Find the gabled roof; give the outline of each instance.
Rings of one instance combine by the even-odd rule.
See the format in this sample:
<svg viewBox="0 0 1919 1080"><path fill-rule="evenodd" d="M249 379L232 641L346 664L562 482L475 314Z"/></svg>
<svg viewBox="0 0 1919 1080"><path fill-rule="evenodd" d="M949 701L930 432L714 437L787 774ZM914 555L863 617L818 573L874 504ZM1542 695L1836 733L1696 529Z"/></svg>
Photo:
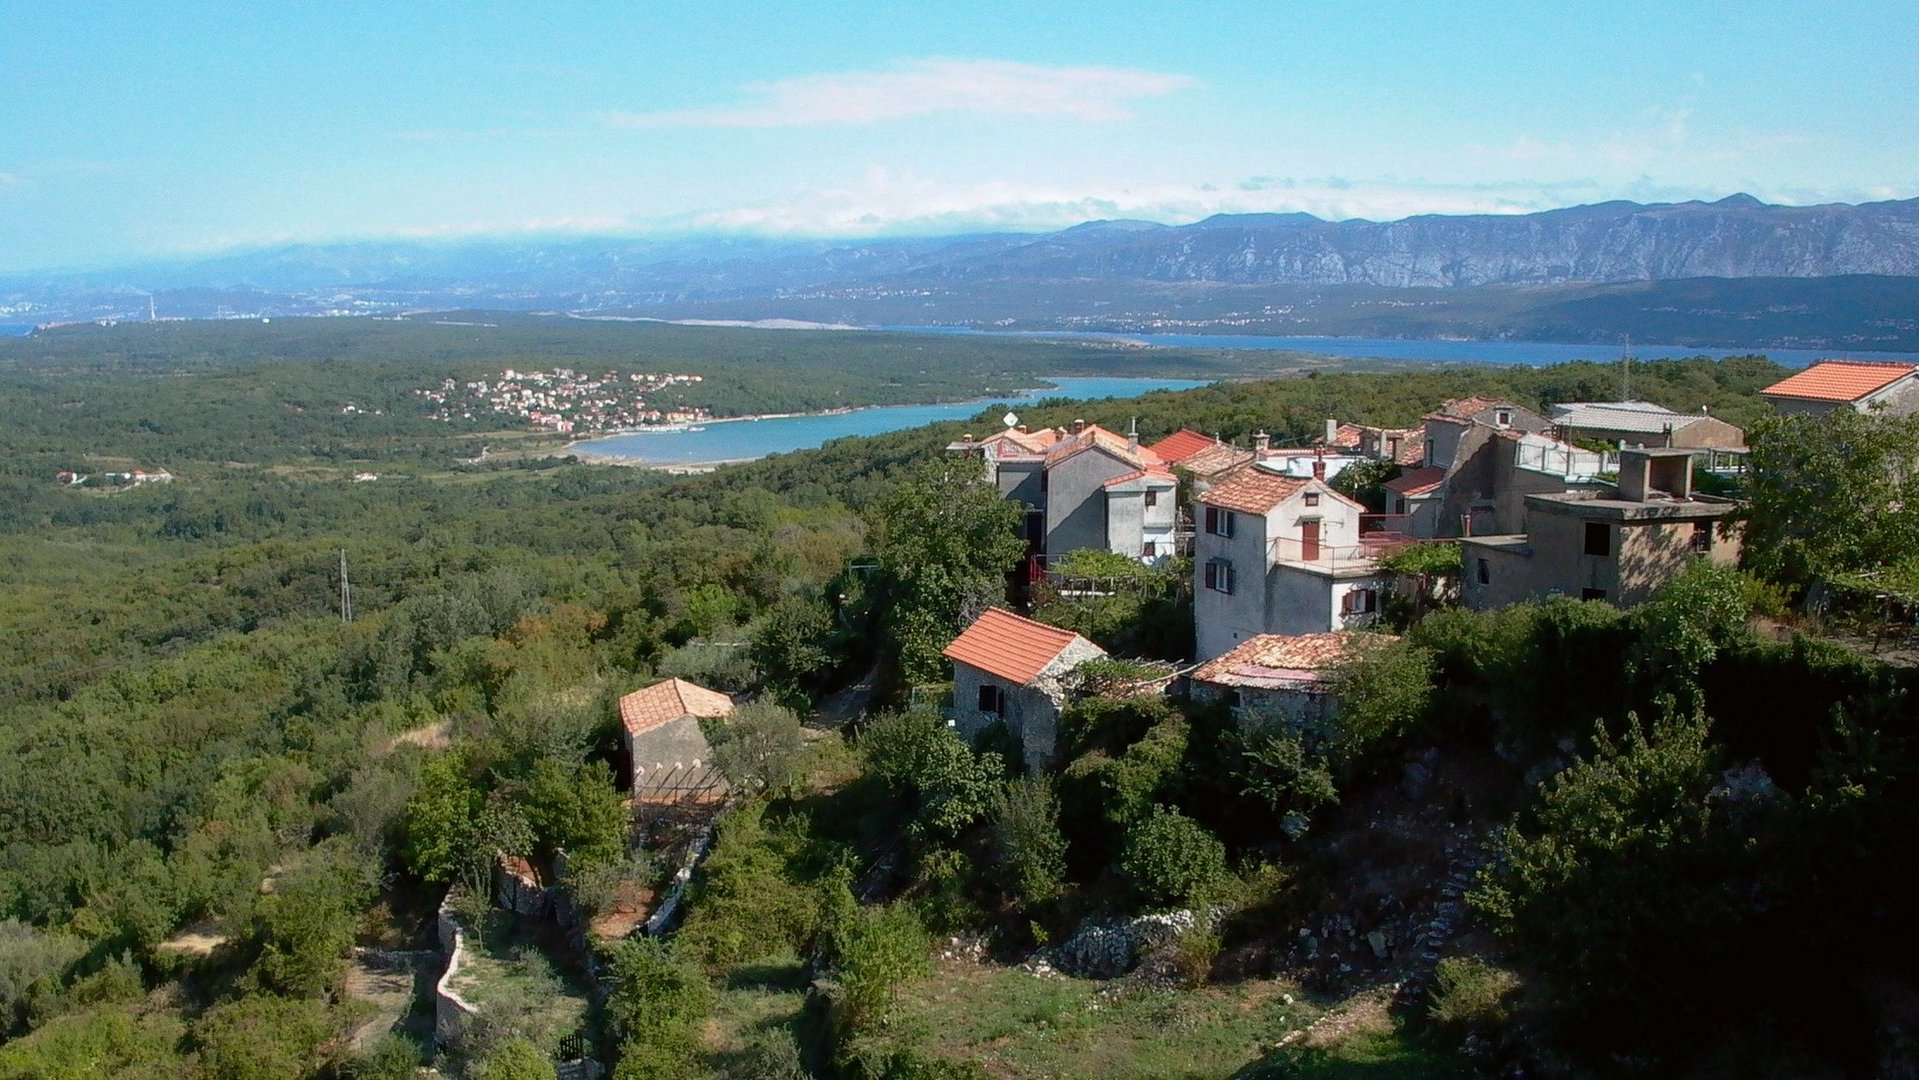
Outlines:
<svg viewBox="0 0 1919 1080"><path fill-rule="evenodd" d="M678 678L672 678L628 694L620 699L619 708L622 721L627 731L636 735L688 716L701 718L724 717L732 712L734 704L729 696Z"/></svg>
<svg viewBox="0 0 1919 1080"><path fill-rule="evenodd" d="M1446 470L1439 467L1424 467L1401 475L1393 480L1385 482L1382 487L1403 497L1416 497L1427 494L1437 489L1446 476Z"/></svg>
<svg viewBox="0 0 1919 1080"><path fill-rule="evenodd" d="M1253 461L1256 457L1254 450L1226 445L1216 445L1188 457L1177 463L1196 477L1211 478Z"/></svg>
<svg viewBox="0 0 1919 1080"><path fill-rule="evenodd" d="M1262 634L1254 637L1196 670L1192 677L1196 681L1222 685L1272 689L1313 689L1327 681L1329 673L1347 659L1358 639L1382 642L1396 640L1390 636L1339 631L1328 633L1293 635Z"/></svg>
<svg viewBox="0 0 1919 1080"><path fill-rule="evenodd" d="M1362 425L1348 422L1339 424L1336 429L1334 440L1328 445L1349 448L1354 448L1359 446L1364 429Z"/></svg>
<svg viewBox="0 0 1919 1080"><path fill-rule="evenodd" d="M1407 431L1401 442L1398 455L1395 459L1395 463L1405 466L1415 466L1421 464L1424 460L1425 449L1424 444L1426 427L1422 424Z"/></svg>
<svg viewBox="0 0 1919 1080"><path fill-rule="evenodd" d="M1149 449L1167 463L1178 463L1195 454L1219 445L1216 439L1188 429L1182 429L1163 439L1149 445Z"/></svg>
<svg viewBox="0 0 1919 1080"><path fill-rule="evenodd" d="M1562 427L1655 434L1662 433L1669 427L1677 431L1703 418L1703 414L1680 413L1651 403L1640 402L1573 403L1554 407L1554 422Z"/></svg>
<svg viewBox="0 0 1919 1080"><path fill-rule="evenodd" d="M1018 685L1030 684L1074 642L1084 640L1077 633L1027 619L999 607L989 607L942 652L945 658L962 663Z"/></svg>
<svg viewBox="0 0 1919 1080"><path fill-rule="evenodd" d="M1084 451L1097 448L1108 453L1135 468L1146 469L1164 464L1157 454L1146 447L1135 445L1129 437L1112 432L1097 425L1089 425L1083 429L1061 439L1046 452L1046 467L1051 468Z"/></svg>
<svg viewBox="0 0 1919 1080"><path fill-rule="evenodd" d="M1762 390L1762 396L1833 402L1856 402L1919 370L1918 364L1891 362L1836 361L1820 361Z"/></svg>
<svg viewBox="0 0 1919 1080"><path fill-rule="evenodd" d="M1264 515L1315 482L1309 478L1284 477L1258 468L1248 468L1239 471L1215 484L1199 498L1206 505L1252 514Z"/></svg>
<svg viewBox="0 0 1919 1080"><path fill-rule="evenodd" d="M1112 477L1102 482L1102 487L1110 488L1130 483L1143 482L1142 487L1159 487L1176 486L1177 480L1171 472L1163 468L1154 468L1133 471Z"/></svg>

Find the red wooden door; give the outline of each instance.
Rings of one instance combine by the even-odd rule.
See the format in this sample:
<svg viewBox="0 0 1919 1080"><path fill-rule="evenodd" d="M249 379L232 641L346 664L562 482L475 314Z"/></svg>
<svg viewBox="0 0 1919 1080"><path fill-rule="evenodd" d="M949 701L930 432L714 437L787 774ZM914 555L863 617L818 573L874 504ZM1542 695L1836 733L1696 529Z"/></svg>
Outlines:
<svg viewBox="0 0 1919 1080"><path fill-rule="evenodd" d="M1301 561L1317 561L1320 557L1320 538L1321 522L1317 520L1302 522L1301 531Z"/></svg>

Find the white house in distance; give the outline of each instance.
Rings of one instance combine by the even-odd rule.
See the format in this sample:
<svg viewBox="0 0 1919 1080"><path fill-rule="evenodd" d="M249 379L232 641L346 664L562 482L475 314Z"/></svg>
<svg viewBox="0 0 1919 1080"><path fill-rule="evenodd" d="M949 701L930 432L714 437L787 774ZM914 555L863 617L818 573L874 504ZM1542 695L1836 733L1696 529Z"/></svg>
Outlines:
<svg viewBox="0 0 1919 1080"><path fill-rule="evenodd" d="M622 696L619 703L624 745L631 768L633 802L640 803L695 801L724 796L725 784L711 763L711 751L699 720L730 716L735 704L729 696L674 677Z"/></svg>
<svg viewBox="0 0 1919 1080"><path fill-rule="evenodd" d="M942 652L954 664L952 724L971 742L996 722L1003 722L1021 744L1028 767L1037 770L1051 761L1056 748L1058 718L1071 688L1069 675L1082 663L1108 654L1076 633L1027 619L1002 608L989 607Z"/></svg>
<svg viewBox="0 0 1919 1080"><path fill-rule="evenodd" d="M1782 415L1816 415L1847 407L1861 413L1880 412L1893 416L1907 416L1919 411L1919 365L1908 363L1823 360L1760 391Z"/></svg>
<svg viewBox="0 0 1919 1080"><path fill-rule="evenodd" d="M1201 523L1195 537L1195 581L1196 658L1209 661L1262 634L1292 635L1330 632L1375 622L1386 577L1377 564L1375 549L1361 538L1362 505L1330 488L1322 477L1285 477L1256 462L1215 483L1200 499Z"/></svg>

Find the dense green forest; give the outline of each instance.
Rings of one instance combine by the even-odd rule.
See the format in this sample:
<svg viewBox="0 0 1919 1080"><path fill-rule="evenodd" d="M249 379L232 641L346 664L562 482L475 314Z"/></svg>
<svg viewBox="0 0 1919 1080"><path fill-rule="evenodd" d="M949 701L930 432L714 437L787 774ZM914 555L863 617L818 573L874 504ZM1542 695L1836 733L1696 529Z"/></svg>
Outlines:
<svg viewBox="0 0 1919 1080"><path fill-rule="evenodd" d="M605 999L574 989L586 977L482 912L463 913L517 989L434 1064L445 1076L542 1077L569 1036L625 1078L673 1076L1460 1075L1513 1068L1577 1074L1850 1075L1911 1059L1902 1018L1913 969L1895 868L1915 854L1909 672L1781 627L1791 601L1872 558L1802 511L1834 490L1859 429L1766 421L1755 391L1781 374L1763 359L1637 365L1635 394L1758 427L1753 529L1795 555L1757 578L1700 568L1636 612L1563 600L1484 615L1442 610L1342 672L1343 733L1321 741L1243 736L1223 711L1108 684L1068 713L1059 769L1029 777L1006 746L967 747L915 699L964 608L1004 596L1012 523L937 447L992 418L858 439L684 478L534 455L460 467L479 434L412 422L400 403L422 375L501 362L466 352L472 328L365 324L374 337L308 341L271 327L129 326L0 345L4 591L0 613L0 1077L408 1077L427 1049L417 1026L382 1035L362 986L368 949L434 950L433 913L449 885L483 880L495 851L573 857L565 888L584 909L606 907L611 882L663 882L673 868L627 850L614 699L665 674L753 697L714 751L737 791L675 936L609 945L598 959ZM1326 418L1401 425L1454 395L1503 393L1529 403L1610 397L1618 372L1604 365L1356 373L1327 370L1119 402L1042 403L1027 419L1308 438ZM835 348L933 349L956 396L1013 375L1108 369L1126 357L1023 344L971 361L975 341L645 328L647 364L739 363L789 373L823 395L864 378ZM1095 605L1041 596L1041 614L1131 656L1183 659L1191 622L1174 580ZM1153 980L1100 982L1031 971L1033 954L1093 922L1179 910ZM1367 984L1369 944L1339 920L1399 925L1445 901L1459 912L1430 986ZM175 482L110 492L57 487L50 472L91 452L169 467ZM798 725L828 695L870 675L876 694L850 725ZM1889 543L1909 536L1919 501L1891 491L1863 514ZM340 414L341 397L395 406L383 416ZM384 462L380 484L345 483L339 471ZM580 1017L554 1022L542 1002L576 999ZM537 322L523 355L554 364ZM1879 453L1897 455L1913 432L1888 428ZM1418 957L1411 933L1377 949ZM343 551L354 617L341 618Z"/></svg>

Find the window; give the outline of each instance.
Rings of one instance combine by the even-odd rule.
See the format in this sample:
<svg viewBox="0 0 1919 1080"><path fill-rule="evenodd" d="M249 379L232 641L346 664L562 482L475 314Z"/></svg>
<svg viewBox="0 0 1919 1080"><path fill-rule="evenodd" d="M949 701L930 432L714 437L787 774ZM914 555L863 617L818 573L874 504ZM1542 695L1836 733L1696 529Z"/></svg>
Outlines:
<svg viewBox="0 0 1919 1080"><path fill-rule="evenodd" d="M1204 585L1208 589L1229 595L1233 593L1233 569L1230 560L1214 559L1206 563L1204 569Z"/></svg>
<svg viewBox="0 0 1919 1080"><path fill-rule="evenodd" d="M1149 490L1144 493L1144 507L1156 507L1158 502L1158 491Z"/></svg>
<svg viewBox="0 0 1919 1080"><path fill-rule="evenodd" d="M1703 555L1711 552L1713 544L1713 527L1711 522L1699 522L1694 524L1691 540L1691 549L1694 553Z"/></svg>
<svg viewBox="0 0 1919 1080"><path fill-rule="evenodd" d="M1152 559L1157 557L1158 553L1158 546L1156 541L1148 540L1143 542L1141 556L1146 559Z"/></svg>
<svg viewBox="0 0 1919 1080"><path fill-rule="evenodd" d="M1004 716L1004 696L1000 687L989 684L979 686L978 695L978 712Z"/></svg>
<svg viewBox="0 0 1919 1080"><path fill-rule="evenodd" d="M1320 498L1318 493L1309 492L1305 494L1304 499L1305 506L1310 507L1318 507Z"/></svg>
<svg viewBox="0 0 1919 1080"><path fill-rule="evenodd" d="M1485 585L1490 584L1490 569L1488 560L1484 558L1477 558L1476 563L1476 579L1478 584Z"/></svg>
<svg viewBox="0 0 1919 1080"><path fill-rule="evenodd" d="M1400 439L1396 437L1388 438L1386 457L1393 461L1397 461L1399 454Z"/></svg>
<svg viewBox="0 0 1919 1080"><path fill-rule="evenodd" d="M1378 609L1378 594L1376 590L1367 588L1349 590L1342 598L1342 613L1349 615L1375 613Z"/></svg>
<svg viewBox="0 0 1919 1080"><path fill-rule="evenodd" d="M1607 597L1607 591L1603 589L1589 588L1584 588L1581 593L1581 601L1604 601Z"/></svg>
<svg viewBox="0 0 1919 1080"><path fill-rule="evenodd" d="M1607 557L1611 555L1611 528L1604 523L1590 522L1585 524L1584 539L1584 553L1589 556Z"/></svg>
<svg viewBox="0 0 1919 1080"><path fill-rule="evenodd" d="M1496 425L1502 428L1511 426L1512 418L1512 412L1508 409L1500 409L1496 411Z"/></svg>
<svg viewBox="0 0 1919 1080"><path fill-rule="evenodd" d="M1230 538L1234 535L1234 516L1232 512L1215 507L1207 507L1205 517L1205 529L1210 534Z"/></svg>

